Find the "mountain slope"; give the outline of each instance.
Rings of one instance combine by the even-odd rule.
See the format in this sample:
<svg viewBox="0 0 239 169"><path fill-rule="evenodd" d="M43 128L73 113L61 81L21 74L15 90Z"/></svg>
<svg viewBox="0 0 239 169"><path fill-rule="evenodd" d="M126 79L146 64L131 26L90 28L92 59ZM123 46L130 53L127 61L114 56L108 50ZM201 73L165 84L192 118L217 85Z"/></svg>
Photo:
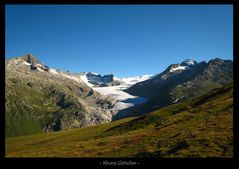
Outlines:
<svg viewBox="0 0 239 169"><path fill-rule="evenodd" d="M232 111L233 113L233 86L230 84L219 88L215 89L202 96L180 103L175 104L155 111L143 116L136 118L129 118L109 123L81 129L75 129L51 133L47 133L6 139L6 156L9 157L233 157L232 131L233 127Z"/></svg>
<svg viewBox="0 0 239 169"><path fill-rule="evenodd" d="M196 96L203 91L208 91L216 87L219 87L225 84L232 82L233 74L233 62L228 60L223 60L216 58L218 59L210 60L208 63L204 62L198 63L194 61L194 64L192 65L185 66L185 61L180 64L175 64L171 65L163 72L153 78L134 85L127 90L130 94L135 94L140 96L151 97L156 97L163 102L160 98L166 99L168 103L173 103L178 98L182 98L179 100L184 100L193 96ZM184 65L184 69L179 69L182 65ZM160 97L157 96L160 95Z"/></svg>
<svg viewBox="0 0 239 169"><path fill-rule="evenodd" d="M76 77L78 77L84 81L84 83L85 83L91 87L99 87L114 86L119 85L124 82L117 79L115 79L113 74L103 75L102 77L102 75L90 72L86 72L82 73L78 73L72 74Z"/></svg>
<svg viewBox="0 0 239 169"><path fill-rule="evenodd" d="M61 72L44 65L32 55L29 54L22 57L11 59L6 61L6 83L5 87L6 91L6 112L5 125L6 137L17 136L42 132L63 130L63 129L83 127L107 122L111 121L112 114L108 109L108 107L112 106L110 101L100 95L89 87L80 79L74 77L68 73Z"/></svg>
<svg viewBox="0 0 239 169"><path fill-rule="evenodd" d="M222 60L218 58L209 61L208 63L204 62L197 63L196 61L190 60L186 60L179 64L173 64L169 66L166 70L150 79L134 85L125 90L130 94L149 98L148 102L143 105L137 106L133 108L130 108L119 113L114 119L118 119L142 114L142 112L146 113L165 106L179 102L184 101L192 97L198 96L207 92L215 88L220 87L224 85L233 81L233 62L229 60Z"/></svg>
<svg viewBox="0 0 239 169"><path fill-rule="evenodd" d="M115 77L113 74L103 75L91 72L85 72L81 73L72 73L73 76L80 79L86 84L90 87L107 87L123 85L123 86L128 88L129 87L135 84L149 79L153 77L153 75L145 75L132 77L120 78Z"/></svg>

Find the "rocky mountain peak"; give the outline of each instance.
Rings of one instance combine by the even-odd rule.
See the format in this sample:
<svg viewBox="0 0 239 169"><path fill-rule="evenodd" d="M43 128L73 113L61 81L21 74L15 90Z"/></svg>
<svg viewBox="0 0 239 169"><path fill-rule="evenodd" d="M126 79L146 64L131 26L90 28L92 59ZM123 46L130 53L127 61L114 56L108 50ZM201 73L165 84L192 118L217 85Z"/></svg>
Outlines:
<svg viewBox="0 0 239 169"><path fill-rule="evenodd" d="M88 82L96 86L102 86L100 87L104 86L119 85L119 82L115 80L114 81L114 76L113 74L103 75L102 77L102 75L90 72L86 74L86 76L88 80Z"/></svg>
<svg viewBox="0 0 239 169"><path fill-rule="evenodd" d="M184 66L188 66L197 64L197 62L195 60L191 59L186 59L179 65Z"/></svg>
<svg viewBox="0 0 239 169"><path fill-rule="evenodd" d="M179 64L180 63L176 64L172 64L162 73L175 72L181 72L181 71L192 67L193 66L194 66L199 63L192 59L185 59L184 61Z"/></svg>
<svg viewBox="0 0 239 169"><path fill-rule="evenodd" d="M212 64L220 64L224 63L224 60L223 60L219 58L216 58L211 60L207 63Z"/></svg>
<svg viewBox="0 0 239 169"><path fill-rule="evenodd" d="M30 64L36 64L34 65L38 64L42 64L41 63L34 55L30 54L27 54L25 55L21 58Z"/></svg>

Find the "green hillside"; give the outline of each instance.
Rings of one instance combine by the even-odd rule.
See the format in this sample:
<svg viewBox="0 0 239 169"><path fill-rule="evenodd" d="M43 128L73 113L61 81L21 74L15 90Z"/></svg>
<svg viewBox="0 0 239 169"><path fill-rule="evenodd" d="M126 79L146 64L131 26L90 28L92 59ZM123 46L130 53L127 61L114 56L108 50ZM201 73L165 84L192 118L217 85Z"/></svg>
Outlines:
<svg viewBox="0 0 239 169"><path fill-rule="evenodd" d="M13 138L6 138L6 157L233 157L233 151L233 85L228 85L221 88L215 89L203 96L157 110L146 115L135 118L128 118L106 124L98 125L91 127L76 129L71 129L64 131L37 134L28 136L24 136Z"/></svg>
<svg viewBox="0 0 239 169"><path fill-rule="evenodd" d="M175 64L171 65L164 71L153 78L136 84L125 90L132 95L145 97L150 99L146 103L124 110L113 117L114 120L122 119L122 118L134 116L143 115L141 110L144 110L143 113L147 113L172 104L185 101L190 98L197 97L213 89L233 82L233 61L229 60L224 60L217 58L209 61L208 63L204 61L196 64L189 68L178 72L170 71L172 66L175 66Z"/></svg>
<svg viewBox="0 0 239 169"><path fill-rule="evenodd" d="M28 55L16 58L5 61L6 66L5 77L6 75L5 92L6 97L5 102L6 109L5 116L5 137L13 137L51 131L57 131L72 128L78 128L109 122L112 114L103 107L111 106L110 102L95 92L89 87L82 82L78 82L74 80L67 78L71 74L58 73L57 75L49 72L49 68L40 69L41 71L34 70L29 66L27 66L25 61L30 60L28 64L33 63L36 65L40 63L36 58L31 55Z"/></svg>

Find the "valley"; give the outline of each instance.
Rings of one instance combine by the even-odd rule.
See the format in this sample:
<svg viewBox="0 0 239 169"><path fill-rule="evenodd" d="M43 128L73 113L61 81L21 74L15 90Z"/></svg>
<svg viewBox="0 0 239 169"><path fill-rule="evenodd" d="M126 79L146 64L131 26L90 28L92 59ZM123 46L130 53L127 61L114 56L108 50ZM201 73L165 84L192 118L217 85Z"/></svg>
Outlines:
<svg viewBox="0 0 239 169"><path fill-rule="evenodd" d="M113 74L103 75L91 72L70 73L43 65L32 53L23 56L10 59L5 62L6 68L6 106L5 123L6 157L229 157L233 157L232 144L233 82L233 62L229 60L213 59L208 62L199 62L189 59L177 64L171 64L163 72L153 75L144 75L135 77L117 78Z"/></svg>
<svg viewBox="0 0 239 169"><path fill-rule="evenodd" d="M127 87L128 86L122 85L117 85L119 86L101 87L93 87L93 89L101 94L109 97L115 102L113 108L112 108L116 113L121 110L131 107L135 105L145 103L147 100L147 98L135 96L131 95L124 91Z"/></svg>
<svg viewBox="0 0 239 169"><path fill-rule="evenodd" d="M205 95L191 99L187 102L179 103L157 110L140 117L126 118L114 122L78 129L71 129L64 131L45 133L6 139L6 157L109 157L116 157L120 158L127 157L150 158L148 157L179 158L191 158L224 157L229 158L233 156L232 130L233 124L233 90L232 85L228 85L211 91Z"/></svg>
<svg viewBox="0 0 239 169"><path fill-rule="evenodd" d="M189 165L186 158L210 158L213 162L215 158L220 158L220 166L224 158L236 158L236 132L234 122L237 114L235 95L238 86L234 78L237 72L235 45L237 34L235 30L236 11L238 4L232 2L223 4L208 3L202 4L186 4L182 3L168 4L161 3L137 4L113 4L89 3L70 4L4 3L2 6L5 46L3 50L5 74L4 93L5 98L4 113L2 118L5 129L5 145L4 150L6 161L16 158L20 159L35 158L60 158L59 162L53 161L54 165L59 164L66 158L75 158L76 166L82 168L85 160L87 167L110 166L147 166L154 163L159 169L162 165L161 160L166 157L165 163L168 168L171 164L171 158L181 159L186 162L188 167L193 167L197 164ZM71 162L66 162L68 167Z"/></svg>
<svg viewBox="0 0 239 169"><path fill-rule="evenodd" d="M145 75L141 77L117 78L112 75L106 75L102 76L98 74L90 72L74 73L66 72L52 68L42 64L36 57L30 54L15 58L6 61L6 92L7 98L6 105L7 109L6 118L6 136L9 137L43 132L56 131L72 128L85 127L98 124L110 122L113 116L122 110L146 102L147 98L128 94L124 90L139 82L149 79L153 75ZM26 126L32 126L29 128Z"/></svg>

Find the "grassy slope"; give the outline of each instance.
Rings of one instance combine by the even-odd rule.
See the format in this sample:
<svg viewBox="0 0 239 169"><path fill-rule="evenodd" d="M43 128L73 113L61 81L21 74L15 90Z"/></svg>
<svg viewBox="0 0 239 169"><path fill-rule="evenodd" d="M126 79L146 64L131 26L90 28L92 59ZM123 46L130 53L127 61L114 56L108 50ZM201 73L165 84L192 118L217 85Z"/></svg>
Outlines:
<svg viewBox="0 0 239 169"><path fill-rule="evenodd" d="M5 137L14 137L19 136L39 133L47 131L56 131L71 128L77 128L111 121L106 118L111 113L106 113L103 109L101 105L105 105L107 106L111 104L108 100L103 99L98 93L92 93L92 89L87 86L83 83L79 83L73 80L71 80L60 75L53 75L52 73L35 71L31 70L22 63L16 66L12 59L12 63L6 64L6 83L5 87L6 93L5 104L6 108L5 117ZM96 117L95 115L94 112L98 112Z"/></svg>
<svg viewBox="0 0 239 169"><path fill-rule="evenodd" d="M34 157L72 157L70 156L79 157L233 157L232 140L232 129L233 125L232 118L233 107L232 86L230 85L220 89L214 90L204 96L178 104L172 105L137 118L129 118L97 126L79 129L75 129L64 131L11 138L6 139L6 157L25 157L29 156Z"/></svg>
<svg viewBox="0 0 239 169"><path fill-rule="evenodd" d="M129 108L127 111L125 109L122 113L115 116L114 119L119 119L127 117L142 115L147 113L158 109L172 104L177 98L179 103L190 98L199 96L217 87L221 87L228 83L232 83L233 79L233 62L231 61L217 59L213 59L207 63L206 62L202 62L198 64L191 69L187 69L178 74L173 73L169 72L169 67L165 71L153 78L136 84L127 89L126 91L133 95L146 97L149 98L148 102L134 107ZM168 76L166 79L162 78L166 75Z"/></svg>

